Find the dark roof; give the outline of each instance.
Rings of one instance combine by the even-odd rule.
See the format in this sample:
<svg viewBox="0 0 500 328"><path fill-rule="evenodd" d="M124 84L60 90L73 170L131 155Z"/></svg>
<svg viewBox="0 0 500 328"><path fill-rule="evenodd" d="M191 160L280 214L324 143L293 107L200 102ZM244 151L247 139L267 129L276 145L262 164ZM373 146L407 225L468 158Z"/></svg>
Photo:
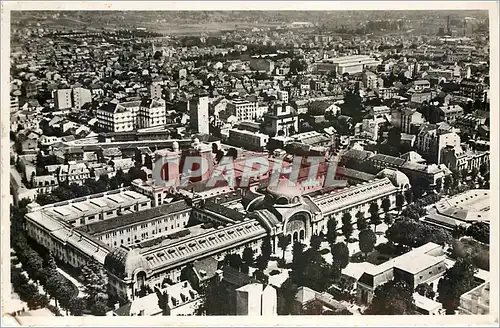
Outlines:
<svg viewBox="0 0 500 328"><path fill-rule="evenodd" d="M209 257L200 260L196 260L193 264L194 269L198 272L202 281L205 280L212 278L215 274L218 268L218 261L213 257ZM200 271L205 271L205 276L201 277Z"/></svg>
<svg viewBox="0 0 500 328"><path fill-rule="evenodd" d="M372 153L368 151L353 149L351 149L342 154L342 158L345 159L352 159L357 160L361 162L365 160L371 156L373 154Z"/></svg>
<svg viewBox="0 0 500 328"><path fill-rule="evenodd" d="M110 219L101 221L78 227L77 229L88 233L92 235L115 229L121 227L151 220L160 217L190 209L190 206L183 200L182 200L168 204L165 204L157 207L120 216Z"/></svg>
<svg viewBox="0 0 500 328"><path fill-rule="evenodd" d="M344 167L342 167L338 166L336 171L337 175L340 175L349 178L351 178L364 181L369 181L375 179L375 175L360 171Z"/></svg>
<svg viewBox="0 0 500 328"><path fill-rule="evenodd" d="M371 161L380 161L389 164L399 167L401 167L406 161L404 159L387 155L380 154L376 154L369 159Z"/></svg>
<svg viewBox="0 0 500 328"><path fill-rule="evenodd" d="M246 285L252 282L252 280L247 274L240 272L233 268L228 266L226 266L222 269L223 273L223 281L235 287L235 289Z"/></svg>
<svg viewBox="0 0 500 328"><path fill-rule="evenodd" d="M203 210L207 210L231 219L238 221L243 221L245 217L245 215L237 211L219 204L212 202L207 201L204 204L200 209Z"/></svg>
<svg viewBox="0 0 500 328"><path fill-rule="evenodd" d="M119 108L119 104L118 104L114 102L109 102L105 103L98 109L104 111L111 113L116 113Z"/></svg>
<svg viewBox="0 0 500 328"><path fill-rule="evenodd" d="M130 316L130 312L132 303L128 303L123 306L115 310L114 309L114 313L118 316Z"/></svg>

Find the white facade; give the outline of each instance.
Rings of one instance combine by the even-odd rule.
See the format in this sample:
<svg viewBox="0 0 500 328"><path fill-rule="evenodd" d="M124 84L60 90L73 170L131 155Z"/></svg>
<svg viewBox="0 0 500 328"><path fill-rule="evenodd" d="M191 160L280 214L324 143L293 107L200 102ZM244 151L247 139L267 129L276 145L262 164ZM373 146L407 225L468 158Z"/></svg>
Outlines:
<svg viewBox="0 0 500 328"><path fill-rule="evenodd" d="M236 116L239 121L250 120L254 120L258 115L258 102L252 102L242 99L236 99L228 102L226 109L230 115Z"/></svg>
<svg viewBox="0 0 500 328"><path fill-rule="evenodd" d="M138 122L138 128L147 128L152 127L161 126L166 124L166 109L164 100L152 100L150 99L142 102L137 116Z"/></svg>
<svg viewBox="0 0 500 328"><path fill-rule="evenodd" d="M126 108L120 104L116 100L104 105L96 111L96 117L98 121L97 125L100 130L108 132L124 132L133 131L135 127L135 118L132 111Z"/></svg>
<svg viewBox="0 0 500 328"><path fill-rule="evenodd" d="M72 108L72 102L71 89L59 89L54 92L54 95L55 107L59 110Z"/></svg>
<svg viewBox="0 0 500 328"><path fill-rule="evenodd" d="M208 96L201 96L190 100L189 102L190 122L191 127L197 132L204 134L209 134L209 115Z"/></svg>
<svg viewBox="0 0 500 328"><path fill-rule="evenodd" d="M236 129L229 129L229 138L228 142L235 146L247 147L251 149L260 149L266 147L269 140L269 136L262 133Z"/></svg>
<svg viewBox="0 0 500 328"><path fill-rule="evenodd" d="M76 109L81 109L82 106L86 103L88 103L92 101L92 95L90 90L81 87L77 87L72 89L73 95L73 104Z"/></svg>

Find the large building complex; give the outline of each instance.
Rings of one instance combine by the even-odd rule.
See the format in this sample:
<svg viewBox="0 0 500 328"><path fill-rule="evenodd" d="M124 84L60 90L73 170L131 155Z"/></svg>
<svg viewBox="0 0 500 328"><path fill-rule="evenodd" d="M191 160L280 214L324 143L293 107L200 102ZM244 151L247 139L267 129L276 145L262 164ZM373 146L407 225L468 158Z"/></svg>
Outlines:
<svg viewBox="0 0 500 328"><path fill-rule="evenodd" d="M317 72L322 73L334 72L338 77L346 73L350 74L361 73L365 68L378 66L381 62L366 55L355 55L353 56L349 56L334 58L324 59L316 64L316 68Z"/></svg>
<svg viewBox="0 0 500 328"><path fill-rule="evenodd" d="M313 234L326 233L326 220L335 217L340 223L340 217L346 210L351 212L353 218L358 211L367 213L370 204L375 201L380 205L383 199L389 198L391 207L395 207L395 196L404 186L395 185L398 181L385 178L380 178L341 190L309 193L305 195L287 188L281 183L274 187L270 186L258 193L249 193L238 199L227 198L228 194L222 194L206 200L197 198L192 208L183 200L151 208L151 199L135 192L126 190L88 197L80 200L33 209L26 215L28 233L35 240L54 252L59 259L77 268L91 258L96 258L109 273L111 292L124 299L134 299L145 285L160 288L165 277L179 283L182 269L189 263L209 257L220 260L228 253L241 253L245 247L250 247L258 254L263 237L270 236L274 250L280 234L290 235L292 239L306 242ZM246 212L240 212L225 205L229 200L243 203Z"/></svg>

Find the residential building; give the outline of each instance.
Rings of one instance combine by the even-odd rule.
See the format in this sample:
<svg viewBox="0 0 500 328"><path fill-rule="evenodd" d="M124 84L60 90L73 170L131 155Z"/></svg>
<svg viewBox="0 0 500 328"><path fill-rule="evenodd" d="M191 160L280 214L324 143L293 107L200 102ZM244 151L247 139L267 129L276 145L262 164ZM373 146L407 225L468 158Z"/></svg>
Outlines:
<svg viewBox="0 0 500 328"><path fill-rule="evenodd" d="M141 103L137 116L138 128L146 128L162 126L166 124L166 112L165 101L162 99L144 99Z"/></svg>
<svg viewBox="0 0 500 328"><path fill-rule="evenodd" d="M401 110L401 132L410 134L417 130L413 127L418 127L425 123L425 119L422 114L415 109L413 108L405 108Z"/></svg>
<svg viewBox="0 0 500 328"><path fill-rule="evenodd" d="M418 80L413 83L414 85L413 87L415 91L422 91L430 88L430 82L427 80Z"/></svg>
<svg viewBox="0 0 500 328"><path fill-rule="evenodd" d="M149 88L150 92L150 95L151 99L162 99L162 85L158 83L152 83Z"/></svg>
<svg viewBox="0 0 500 328"><path fill-rule="evenodd" d="M382 285L391 280L396 279L405 281L413 288L423 283L427 283L435 290L437 290L437 285L439 280L444 274L448 268L445 262L446 256L442 246L430 242L409 252L394 258L378 265L372 265L362 274L357 283L357 292L356 297L358 301L363 304L371 304L375 290L378 286Z"/></svg>
<svg viewBox="0 0 500 328"><path fill-rule="evenodd" d="M229 130L229 137L227 141L230 145L241 147L251 150L264 150L269 140L269 136L265 134L257 132L254 132L233 128Z"/></svg>
<svg viewBox="0 0 500 328"><path fill-rule="evenodd" d="M10 99L10 113L13 113L18 111L19 109L19 97L17 96L11 96Z"/></svg>
<svg viewBox="0 0 500 328"><path fill-rule="evenodd" d="M365 71L363 74L362 80L364 87L369 88L367 89L375 90L379 87L383 87L383 82L381 86L379 83L379 80L377 75L370 71Z"/></svg>
<svg viewBox="0 0 500 328"><path fill-rule="evenodd" d="M460 305L458 308L458 314L479 315L486 315L490 313L490 282L488 281L480 285L465 293L460 296Z"/></svg>
<svg viewBox="0 0 500 328"><path fill-rule="evenodd" d="M97 126L101 131L110 132L122 132L133 131L135 127L135 119L132 111L125 107L116 100L105 103L96 110Z"/></svg>
<svg viewBox="0 0 500 328"><path fill-rule="evenodd" d="M229 115L232 115L236 117L238 121L254 120L257 116L258 102L253 102L243 99L234 99L227 102L226 111Z"/></svg>
<svg viewBox="0 0 500 328"><path fill-rule="evenodd" d="M274 63L272 60L261 58L251 58L250 61L250 69L256 71L263 71L267 73L272 73L274 70Z"/></svg>
<svg viewBox="0 0 500 328"><path fill-rule="evenodd" d="M55 106L58 110L69 109L72 107L72 89L59 89L54 91L54 100Z"/></svg>
<svg viewBox="0 0 500 328"><path fill-rule="evenodd" d="M287 104L289 101L289 95L287 91L279 90L277 92L278 100L282 101L282 102Z"/></svg>
<svg viewBox="0 0 500 328"><path fill-rule="evenodd" d="M265 286L260 283L252 283L243 286L236 289L236 315L245 315L262 316L277 315L277 296L276 289L270 285Z"/></svg>
<svg viewBox="0 0 500 328"><path fill-rule="evenodd" d="M447 105L449 106L445 106L439 107L439 115L440 121L444 121L452 123L457 119L463 116L464 112L463 108L459 105Z"/></svg>
<svg viewBox="0 0 500 328"><path fill-rule="evenodd" d="M483 83L472 80L467 79L463 79L460 84L460 95L474 100L479 100L483 101L485 97L485 86Z"/></svg>
<svg viewBox="0 0 500 328"><path fill-rule="evenodd" d="M189 105L190 121L191 128L193 128L195 132L203 134L209 134L209 112L208 95L201 95L196 97L195 97L189 101Z"/></svg>
<svg viewBox="0 0 500 328"><path fill-rule="evenodd" d="M264 115L264 127L268 135L272 136L283 135L287 136L293 134L298 131L298 116L292 107L288 105L284 104L281 105L277 104L271 108L269 112Z"/></svg>
<svg viewBox="0 0 500 328"><path fill-rule="evenodd" d="M460 170L458 171L466 170L470 172L473 169L479 170L480 166L484 163L489 163L489 151L474 151L467 148L466 146L465 150L462 146L456 146L450 145L443 148L441 156L441 162L445 164L450 170Z"/></svg>
<svg viewBox="0 0 500 328"><path fill-rule="evenodd" d="M73 107L76 109L80 110L85 103L90 103L92 100L92 95L90 90L80 87L76 87L72 89L72 95Z"/></svg>
<svg viewBox="0 0 500 328"><path fill-rule="evenodd" d="M455 147L460 146L461 141L460 136L455 132L457 131L445 123L440 125L430 125L422 126L417 135L415 146L418 152L430 163L441 164L442 162L441 157L443 149L447 146Z"/></svg>

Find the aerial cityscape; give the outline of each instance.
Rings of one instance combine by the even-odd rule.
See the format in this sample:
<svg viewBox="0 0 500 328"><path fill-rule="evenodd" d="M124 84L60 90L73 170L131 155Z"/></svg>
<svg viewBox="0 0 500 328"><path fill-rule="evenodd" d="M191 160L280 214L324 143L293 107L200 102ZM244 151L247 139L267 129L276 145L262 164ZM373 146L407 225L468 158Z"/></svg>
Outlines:
<svg viewBox="0 0 500 328"><path fill-rule="evenodd" d="M391 11L109 11L12 11L10 19L10 275L11 297L7 311L13 316L168 316L389 315L489 315L490 307L490 271L490 41L488 11L472 10Z"/></svg>

